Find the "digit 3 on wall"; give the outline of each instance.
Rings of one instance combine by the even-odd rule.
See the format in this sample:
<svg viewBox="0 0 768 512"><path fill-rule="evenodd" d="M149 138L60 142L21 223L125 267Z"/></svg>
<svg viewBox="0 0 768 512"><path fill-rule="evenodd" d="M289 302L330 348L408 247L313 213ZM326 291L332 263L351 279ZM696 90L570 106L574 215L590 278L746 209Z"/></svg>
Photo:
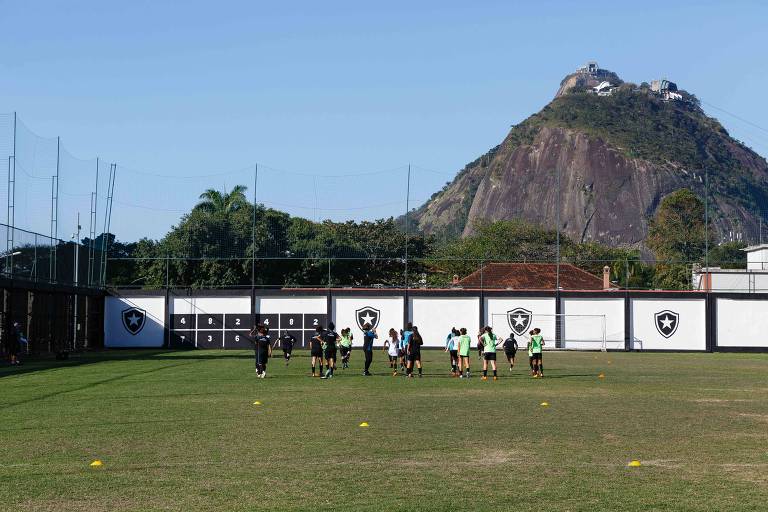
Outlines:
<svg viewBox="0 0 768 512"><path fill-rule="evenodd" d="M670 310L662 310L654 314L654 323L657 330L664 338L669 338L674 335L678 328L680 315Z"/></svg>

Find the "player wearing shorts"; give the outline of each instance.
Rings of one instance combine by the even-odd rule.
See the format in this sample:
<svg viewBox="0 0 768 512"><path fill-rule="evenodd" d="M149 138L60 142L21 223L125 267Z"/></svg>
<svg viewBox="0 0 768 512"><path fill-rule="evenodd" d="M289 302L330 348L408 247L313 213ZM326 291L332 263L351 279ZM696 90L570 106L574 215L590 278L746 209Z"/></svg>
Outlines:
<svg viewBox="0 0 768 512"><path fill-rule="evenodd" d="M342 369L349 368L349 362L351 354L353 336L350 328L346 328L341 330L341 339L339 342L339 351L342 357Z"/></svg>
<svg viewBox="0 0 768 512"><path fill-rule="evenodd" d="M460 378L470 378L470 360L471 338L467 333L466 328L461 328L458 343L459 366Z"/></svg>
<svg viewBox="0 0 768 512"><path fill-rule="evenodd" d="M370 323L365 323L363 327L364 334L363 351L365 359L363 376L370 376L372 375L369 370L372 362L373 352L373 340L378 338L376 331L371 325Z"/></svg>
<svg viewBox="0 0 768 512"><path fill-rule="evenodd" d="M459 335L459 331L454 327L446 338L445 347L445 351L449 353L450 361L451 375L454 377L458 377L459 373L458 368L458 347L457 347Z"/></svg>
<svg viewBox="0 0 768 512"><path fill-rule="evenodd" d="M414 326L412 329L410 338L407 347L407 358L408 360L406 372L406 376L413 379L413 367L414 365L418 368L418 372L420 379L422 375L421 346L423 345L423 340L418 331L418 328Z"/></svg>
<svg viewBox="0 0 768 512"><path fill-rule="evenodd" d="M322 328L318 327L316 330L316 335L311 338L309 342L311 359L311 365L312 377L317 377L323 374L323 342L321 338ZM316 364L319 364L319 373L315 373Z"/></svg>
<svg viewBox="0 0 768 512"><path fill-rule="evenodd" d="M406 327L401 333L400 341L401 371L406 372L407 362L407 354L408 350L407 347L409 343L413 333L413 328L412 323L409 322Z"/></svg>
<svg viewBox="0 0 768 512"><path fill-rule="evenodd" d="M509 337L504 341L503 348L506 357L510 365L509 370L512 371L515 363L515 359L518 348L517 340L515 338L514 333L510 333Z"/></svg>
<svg viewBox="0 0 768 512"><path fill-rule="evenodd" d="M483 342L483 347L484 351L483 358L483 375L482 380L487 380L487 370L489 361L493 371L493 380L498 380L496 360L496 350L499 343L498 337L492 332L492 328L489 326L484 327Z"/></svg>
<svg viewBox="0 0 768 512"><path fill-rule="evenodd" d="M533 369L533 374L534 378L538 377L539 378L543 377L542 360L542 350L544 343L543 337L539 328L535 328L531 337L531 349Z"/></svg>
<svg viewBox="0 0 768 512"><path fill-rule="evenodd" d="M268 360L271 355L272 349L272 344L266 328L263 324L259 324L249 333L253 340L255 354L255 364L256 374L258 378L265 378Z"/></svg>
<svg viewBox="0 0 768 512"><path fill-rule="evenodd" d="M335 363L337 355L337 343L341 338L335 330L335 325L331 322L329 324L327 329L322 332L322 339L325 344L324 353L327 369L325 374L320 379L329 379L333 377L333 373L335 369Z"/></svg>
<svg viewBox="0 0 768 512"><path fill-rule="evenodd" d="M532 331L529 331L529 336L527 344L527 349L529 361L529 365L531 373L531 375L535 375L534 371L533 358L531 338L534 334L534 330L530 330Z"/></svg>
<svg viewBox="0 0 768 512"><path fill-rule="evenodd" d="M484 354L483 345L483 336L485 332L482 328L477 335L477 343L476 347L478 352L478 356L479 360L483 360L483 352Z"/></svg>
<svg viewBox="0 0 768 512"><path fill-rule="evenodd" d="M286 331L284 331L282 336L281 336L275 341L274 348L280 343L282 349L286 366L288 366L291 357L292 349L296 341L295 337Z"/></svg>
<svg viewBox="0 0 768 512"><path fill-rule="evenodd" d="M388 338L384 344L384 350L387 351L390 367L393 372L393 376L397 376L397 368L400 350L399 347L399 337L395 329L390 329Z"/></svg>

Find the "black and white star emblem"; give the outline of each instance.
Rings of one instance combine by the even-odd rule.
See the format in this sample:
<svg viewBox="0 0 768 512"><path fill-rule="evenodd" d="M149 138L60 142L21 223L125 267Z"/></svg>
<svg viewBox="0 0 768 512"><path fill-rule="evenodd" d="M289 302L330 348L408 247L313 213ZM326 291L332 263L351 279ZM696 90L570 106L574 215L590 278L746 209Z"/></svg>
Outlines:
<svg viewBox="0 0 768 512"><path fill-rule="evenodd" d="M130 334L135 335L139 333L144 328L146 317L146 311L140 308L132 307L122 311L122 322L124 327Z"/></svg>
<svg viewBox="0 0 768 512"><path fill-rule="evenodd" d="M371 329L375 329L379 324L380 314L380 310L369 306L367 306L360 309L356 310L356 314L357 324L360 329L363 330L363 326L367 323L371 325Z"/></svg>
<svg viewBox="0 0 768 512"><path fill-rule="evenodd" d="M527 333L531 323L532 312L526 309L519 307L507 312L507 317L509 326L515 335L521 336Z"/></svg>
<svg viewBox="0 0 768 512"><path fill-rule="evenodd" d="M656 313L654 316L656 329L664 338L670 338L677 330L679 322L679 314L669 310L664 310Z"/></svg>

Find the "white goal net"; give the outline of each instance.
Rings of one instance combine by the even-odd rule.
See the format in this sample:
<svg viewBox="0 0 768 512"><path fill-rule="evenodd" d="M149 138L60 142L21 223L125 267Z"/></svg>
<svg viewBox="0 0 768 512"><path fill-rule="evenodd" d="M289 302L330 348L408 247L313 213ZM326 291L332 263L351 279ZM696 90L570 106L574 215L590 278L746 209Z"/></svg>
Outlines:
<svg viewBox="0 0 768 512"><path fill-rule="evenodd" d="M526 343L530 337L529 332L535 328L539 328L545 341L544 350L596 350L607 351L606 320L606 315L558 314L535 314L520 308L507 313L491 315L491 326L496 334L503 339L514 333L521 350L525 348Z"/></svg>

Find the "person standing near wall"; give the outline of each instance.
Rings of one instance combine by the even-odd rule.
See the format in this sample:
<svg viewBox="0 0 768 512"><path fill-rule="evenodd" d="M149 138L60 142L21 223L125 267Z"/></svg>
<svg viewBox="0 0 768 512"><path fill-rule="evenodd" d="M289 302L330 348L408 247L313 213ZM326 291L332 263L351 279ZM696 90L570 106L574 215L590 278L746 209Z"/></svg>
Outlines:
<svg viewBox="0 0 768 512"><path fill-rule="evenodd" d="M363 349L365 361L363 376L371 376L369 369L372 362L373 348L373 343L378 337L375 329L372 329L370 322L363 325L364 337Z"/></svg>
<svg viewBox="0 0 768 512"><path fill-rule="evenodd" d="M411 322L408 322L404 330L402 331L400 340L401 358L401 370L407 373L407 359L408 345L410 342L413 332L413 326Z"/></svg>
<svg viewBox="0 0 768 512"><path fill-rule="evenodd" d="M515 362L516 353L518 349L518 345L514 333L510 333L509 337L504 341L503 347L505 355L508 361L510 366L509 368L510 372L513 370Z"/></svg>
<svg viewBox="0 0 768 512"><path fill-rule="evenodd" d="M467 333L466 328L462 327L460 330L460 335L458 345L459 356L460 360L459 369L461 378L470 378L470 362L471 338Z"/></svg>
<svg viewBox="0 0 768 512"><path fill-rule="evenodd" d="M282 336L277 340L275 342L274 346L276 347L279 343L283 352L286 367L288 366L291 356L293 347L296 342L296 338L287 331L284 331Z"/></svg>
<svg viewBox="0 0 768 512"><path fill-rule="evenodd" d="M6 347L9 357L10 365L21 365L18 356L21 351L23 336L19 322L13 322L10 334L7 338L8 342Z"/></svg>
<svg viewBox="0 0 768 512"><path fill-rule="evenodd" d="M454 326L446 338L445 351L449 353L450 359L451 374L454 378L459 376L458 346L459 332Z"/></svg>
<svg viewBox="0 0 768 512"><path fill-rule="evenodd" d="M484 350L483 369L483 375L482 380L487 380L487 372L489 361L493 371L493 381L498 380L496 360L496 351L498 344L498 337L492 332L492 328L490 326L486 326L482 338Z"/></svg>
<svg viewBox="0 0 768 512"><path fill-rule="evenodd" d="M531 337L531 350L533 361L534 378L543 378L542 351L544 343L543 337L539 328L535 328Z"/></svg>
<svg viewBox="0 0 768 512"><path fill-rule="evenodd" d="M399 341L399 337L397 331L392 328L389 331L389 336L384 345L384 350L386 350L388 354L390 367L393 372L393 376L397 375L398 362L400 354Z"/></svg>
<svg viewBox="0 0 768 512"><path fill-rule="evenodd" d="M419 379L422 375L421 347L423 344L423 340L419 332L417 327L412 327L410 339L407 345L408 360L406 372L407 377L413 378L413 366L416 365L418 369Z"/></svg>
<svg viewBox="0 0 768 512"><path fill-rule="evenodd" d="M256 373L258 378L266 378L266 370L269 357L271 357L272 347L271 341L267 329L265 325L260 324L250 332L250 336L254 339L255 361Z"/></svg>
<svg viewBox="0 0 768 512"><path fill-rule="evenodd" d="M316 335L309 340L310 347L311 365L312 377L317 377L323 374L323 343L322 336L323 330L322 326L316 326ZM315 372L316 366L319 362L319 374Z"/></svg>
<svg viewBox="0 0 768 512"><path fill-rule="evenodd" d="M351 328L342 329L341 338L339 342L339 350L342 357L342 369L349 368L349 362L351 354L353 336L351 332Z"/></svg>
<svg viewBox="0 0 768 512"><path fill-rule="evenodd" d="M484 351L483 346L483 336L485 333L484 329L481 329L477 335L477 343L476 347L478 352L478 356L479 360L483 361L483 355Z"/></svg>
<svg viewBox="0 0 768 512"><path fill-rule="evenodd" d="M325 374L320 378L325 379L332 379L335 368L335 363L337 355L337 343L340 338L339 334L335 330L335 326L332 322L328 324L328 328L322 334L322 339L325 344L324 353L327 369Z"/></svg>

